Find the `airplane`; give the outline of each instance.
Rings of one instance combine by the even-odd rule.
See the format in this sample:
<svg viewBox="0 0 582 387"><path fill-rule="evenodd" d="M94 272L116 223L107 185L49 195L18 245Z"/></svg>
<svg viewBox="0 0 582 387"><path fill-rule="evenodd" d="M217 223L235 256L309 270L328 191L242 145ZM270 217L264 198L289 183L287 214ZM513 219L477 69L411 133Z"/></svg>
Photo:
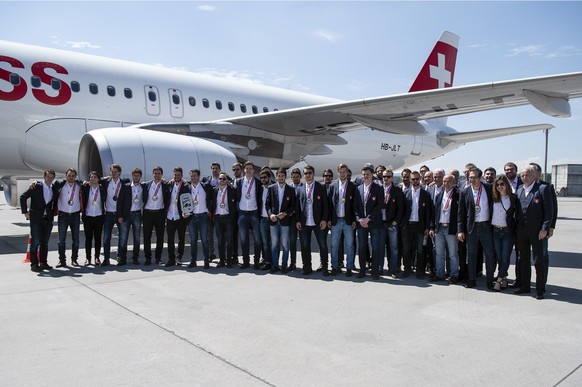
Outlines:
<svg viewBox="0 0 582 387"><path fill-rule="evenodd" d="M459 132L447 125L446 117L528 104L551 117L570 117L569 99L582 95L582 72L465 86L453 86L459 36L445 30L434 46L408 93L348 101L177 70L78 53L11 42L0 41L0 127L4 141L0 141L0 176L8 204L17 206L20 193L28 187L28 179L51 167L60 173L72 166L77 168L82 179L91 171L106 172L114 161L124 167L123 174L128 177L134 167L142 168L145 178L157 164L169 172L176 166L206 170L214 160L227 167L237 161L251 160L256 166L289 167L303 163L311 164L318 170L333 168L342 162L356 168L366 162L385 165L394 169L432 159L458 148L468 142L552 128L551 124L538 124L465 132Z"/></svg>

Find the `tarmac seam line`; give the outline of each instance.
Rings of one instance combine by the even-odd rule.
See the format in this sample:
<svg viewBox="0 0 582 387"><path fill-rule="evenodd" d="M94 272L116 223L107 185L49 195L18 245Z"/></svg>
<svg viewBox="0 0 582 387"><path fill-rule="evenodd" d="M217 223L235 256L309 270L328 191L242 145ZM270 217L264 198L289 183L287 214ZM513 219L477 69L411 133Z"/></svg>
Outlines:
<svg viewBox="0 0 582 387"><path fill-rule="evenodd" d="M559 385L576 372L581 366L582 368L582 363L581 363L573 370L563 378L557 383L553 386L555 387Z"/></svg>
<svg viewBox="0 0 582 387"><path fill-rule="evenodd" d="M132 314L133 314L156 327L202 351L220 361L238 370L263 383L269 386L276 387L276 385L269 382L261 377L256 375L249 371L231 362L219 355L214 353L200 345L193 342L186 338L181 336L159 324L136 312L125 306L87 285L80 282L76 278L71 278L76 282L116 305Z"/></svg>

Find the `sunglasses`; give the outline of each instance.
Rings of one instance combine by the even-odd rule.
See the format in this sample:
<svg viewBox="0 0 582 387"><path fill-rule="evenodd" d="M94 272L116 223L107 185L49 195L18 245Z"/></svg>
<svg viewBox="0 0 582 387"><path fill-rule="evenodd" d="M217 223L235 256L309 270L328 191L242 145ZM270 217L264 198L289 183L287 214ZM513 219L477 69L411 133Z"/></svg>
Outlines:
<svg viewBox="0 0 582 387"><path fill-rule="evenodd" d="M391 178L394 176L390 175L383 175L383 178Z"/></svg>
<svg viewBox="0 0 582 387"><path fill-rule="evenodd" d="M503 183L497 183L496 186L499 187L505 187L505 184Z"/></svg>
<svg viewBox="0 0 582 387"><path fill-rule="evenodd" d="M219 180L228 180L224 177L220 177Z"/></svg>
<svg viewBox="0 0 582 387"><path fill-rule="evenodd" d="M412 178L409 180L413 181L417 181L421 179L417 178Z"/></svg>
<svg viewBox="0 0 582 387"><path fill-rule="evenodd" d="M332 175L325 175L322 177L329 178L327 177L331 178L334 176Z"/></svg>
<svg viewBox="0 0 582 387"><path fill-rule="evenodd" d="M304 175L313 175L313 172L307 171L308 172L304 172Z"/></svg>

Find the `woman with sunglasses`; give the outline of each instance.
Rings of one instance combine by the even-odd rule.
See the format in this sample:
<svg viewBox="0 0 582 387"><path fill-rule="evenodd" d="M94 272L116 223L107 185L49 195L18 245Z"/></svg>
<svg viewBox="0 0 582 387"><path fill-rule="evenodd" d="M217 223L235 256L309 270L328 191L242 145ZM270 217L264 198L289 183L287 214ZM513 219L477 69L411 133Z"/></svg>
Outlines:
<svg viewBox="0 0 582 387"><path fill-rule="evenodd" d="M516 195L512 193L511 185L506 176L497 176L493 183L493 213L492 220L494 249L499 264L498 277L493 290L498 292L502 289L507 288L508 283L507 278L510 261L511 252L515 242L515 233L516 211L518 204L518 199Z"/></svg>

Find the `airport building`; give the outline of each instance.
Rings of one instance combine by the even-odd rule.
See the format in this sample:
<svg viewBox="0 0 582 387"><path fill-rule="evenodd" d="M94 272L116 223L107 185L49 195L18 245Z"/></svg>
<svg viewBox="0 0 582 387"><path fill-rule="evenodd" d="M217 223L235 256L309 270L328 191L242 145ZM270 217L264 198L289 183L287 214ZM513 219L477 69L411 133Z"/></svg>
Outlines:
<svg viewBox="0 0 582 387"><path fill-rule="evenodd" d="M582 164L561 164L552 166L552 182L559 196L582 196Z"/></svg>

